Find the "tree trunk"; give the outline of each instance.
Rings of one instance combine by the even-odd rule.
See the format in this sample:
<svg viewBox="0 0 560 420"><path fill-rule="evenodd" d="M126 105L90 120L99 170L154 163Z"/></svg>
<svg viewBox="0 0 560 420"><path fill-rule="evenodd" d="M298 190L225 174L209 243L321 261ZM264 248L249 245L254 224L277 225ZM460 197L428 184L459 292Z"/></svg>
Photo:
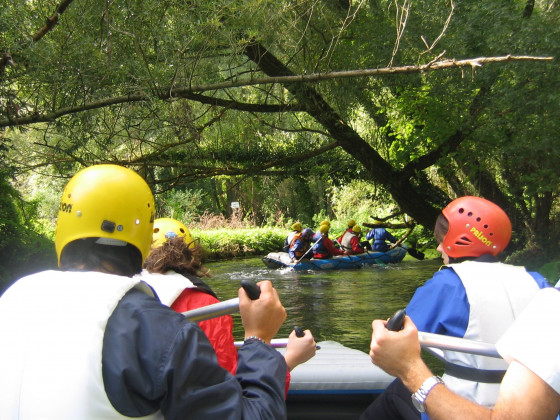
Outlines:
<svg viewBox="0 0 560 420"><path fill-rule="evenodd" d="M284 85L306 109L306 112L322 125L344 150L360 162L371 175L374 180L384 186L403 211L407 213L422 225L427 226L433 226L441 209L434 206L424 199L424 195L413 186L409 177L397 171L387 162L338 115L315 90L307 84L294 83ZM245 48L245 53L267 76L285 76L294 74L259 43L252 43Z"/></svg>

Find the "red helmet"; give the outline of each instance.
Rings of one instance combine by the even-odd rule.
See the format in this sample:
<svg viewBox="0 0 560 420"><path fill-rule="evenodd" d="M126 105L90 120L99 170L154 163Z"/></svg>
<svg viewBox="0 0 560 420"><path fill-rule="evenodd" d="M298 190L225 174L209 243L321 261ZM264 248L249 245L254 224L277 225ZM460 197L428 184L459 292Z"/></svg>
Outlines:
<svg viewBox="0 0 560 420"><path fill-rule="evenodd" d="M483 198L470 196L466 196L454 200L443 209L442 213L449 222L449 229L443 241L443 248L446 254L452 258L471 257L477 257L484 254L490 254L495 256L505 249L511 238L512 228L511 223L506 213L497 205Z"/></svg>

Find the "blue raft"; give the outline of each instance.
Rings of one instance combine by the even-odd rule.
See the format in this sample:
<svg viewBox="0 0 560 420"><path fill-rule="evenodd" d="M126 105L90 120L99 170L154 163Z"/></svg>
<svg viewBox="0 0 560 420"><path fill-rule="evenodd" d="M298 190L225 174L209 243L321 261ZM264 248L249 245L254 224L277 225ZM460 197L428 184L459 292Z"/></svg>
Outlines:
<svg viewBox="0 0 560 420"><path fill-rule="evenodd" d="M381 252L369 251L362 254L343 256L338 256L328 259L305 259L296 264L291 259L287 253L283 252L271 252L261 259L268 268L278 269L276 268L291 268L297 271L314 270L355 269L367 265L395 263L401 262L405 256L407 252L406 248L398 246L386 252Z"/></svg>

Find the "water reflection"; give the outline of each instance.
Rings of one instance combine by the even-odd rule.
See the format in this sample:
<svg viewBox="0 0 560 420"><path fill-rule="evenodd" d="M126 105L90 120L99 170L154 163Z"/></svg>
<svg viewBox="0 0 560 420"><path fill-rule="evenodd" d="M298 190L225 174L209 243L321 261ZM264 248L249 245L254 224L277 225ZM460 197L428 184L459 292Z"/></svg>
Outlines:
<svg viewBox="0 0 560 420"><path fill-rule="evenodd" d="M274 270L265 268L260 258L251 258L225 261L207 264L214 276L207 280L220 299L228 299L237 296L237 290L242 279L250 279L254 281L271 280L277 289L288 314L287 320L280 331L277 337L287 337L294 325L311 329L317 341L330 340L338 341L346 346L368 352L371 335L371 321L375 318L387 318L397 310L406 306L416 288L423 284L441 266L441 260L418 261L405 259L402 263L395 265L371 266L356 270L351 270L316 272L298 272L286 270ZM235 339L242 339L243 332L239 315L234 315Z"/></svg>

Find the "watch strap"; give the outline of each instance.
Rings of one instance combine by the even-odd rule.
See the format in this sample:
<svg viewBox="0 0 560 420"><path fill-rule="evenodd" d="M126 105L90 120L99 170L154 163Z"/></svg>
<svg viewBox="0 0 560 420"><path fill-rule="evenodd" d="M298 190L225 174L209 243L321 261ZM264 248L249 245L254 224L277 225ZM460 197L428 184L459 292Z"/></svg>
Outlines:
<svg viewBox="0 0 560 420"><path fill-rule="evenodd" d="M444 384L442 378L434 375L428 378L424 381L419 389L411 396L414 406L421 412L425 412L425 401L428 395L433 388L438 384Z"/></svg>

